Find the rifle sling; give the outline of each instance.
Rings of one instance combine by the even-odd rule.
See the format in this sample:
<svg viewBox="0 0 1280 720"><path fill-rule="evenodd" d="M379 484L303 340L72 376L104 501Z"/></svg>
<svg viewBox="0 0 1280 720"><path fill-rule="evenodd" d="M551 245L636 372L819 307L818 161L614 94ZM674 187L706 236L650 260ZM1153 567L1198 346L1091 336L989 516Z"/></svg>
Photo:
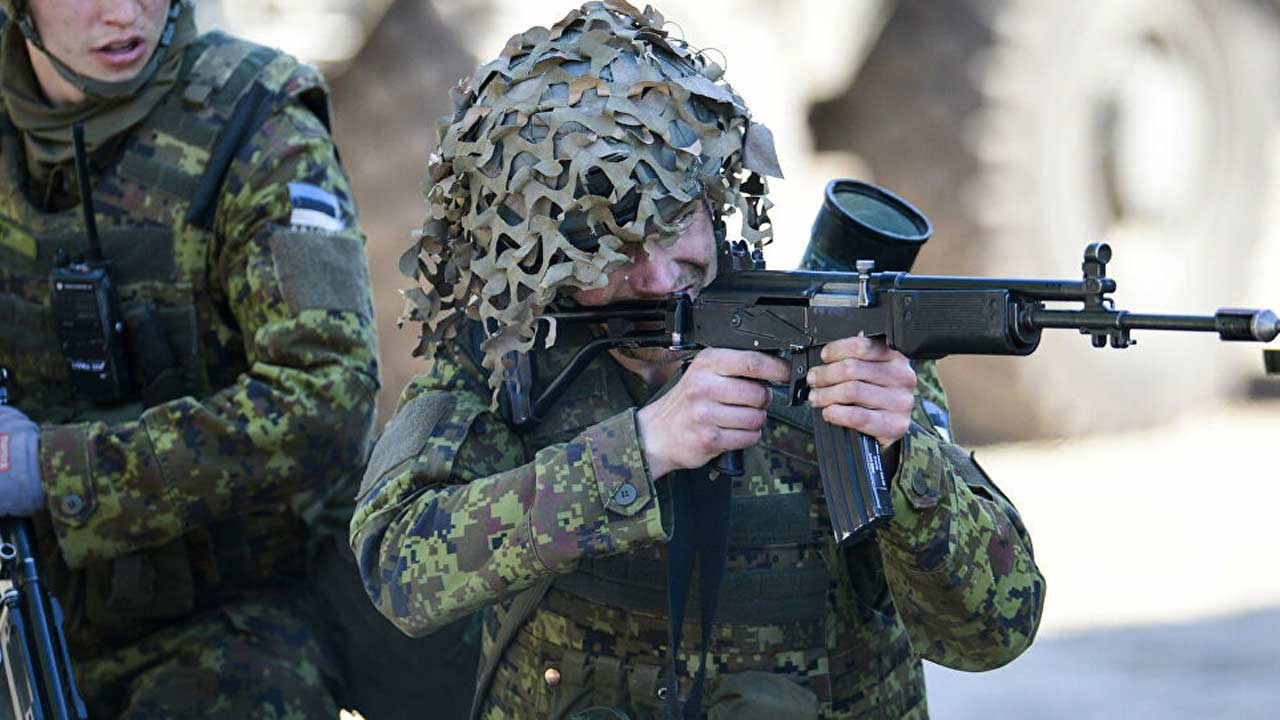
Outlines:
<svg viewBox="0 0 1280 720"><path fill-rule="evenodd" d="M672 536L668 544L668 600L670 612L667 673L664 682L667 693L663 699L662 713L665 720L696 720L700 718L708 651L712 638L719 595L723 581L728 549L731 478L723 477L713 481L706 467L695 470L679 471L671 484L673 525ZM695 558L698 564L701 593L701 641L699 666L686 700L682 703L679 696L677 664Z"/></svg>

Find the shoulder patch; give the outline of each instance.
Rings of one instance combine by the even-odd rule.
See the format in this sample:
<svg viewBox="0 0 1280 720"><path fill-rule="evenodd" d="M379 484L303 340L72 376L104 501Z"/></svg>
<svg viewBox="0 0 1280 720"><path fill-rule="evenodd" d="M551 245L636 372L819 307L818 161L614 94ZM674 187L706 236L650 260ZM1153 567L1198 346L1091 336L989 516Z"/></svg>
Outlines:
<svg viewBox="0 0 1280 720"><path fill-rule="evenodd" d="M338 198L331 193L315 185L299 182L290 182L288 186L290 195L291 214L290 219L290 226L315 228L331 232L338 232L345 229L346 225Z"/></svg>
<svg viewBox="0 0 1280 720"><path fill-rule="evenodd" d="M380 437L371 455L356 499L364 499L387 472L422 452L438 424L454 409L455 399L451 394L435 393L418 396L404 405L391 420Z"/></svg>
<svg viewBox="0 0 1280 720"><path fill-rule="evenodd" d="M350 232L334 233L316 232L314 228L295 228L273 233L269 242L282 295L293 313L311 309L346 311L366 315L372 314L366 259L361 236Z"/></svg>

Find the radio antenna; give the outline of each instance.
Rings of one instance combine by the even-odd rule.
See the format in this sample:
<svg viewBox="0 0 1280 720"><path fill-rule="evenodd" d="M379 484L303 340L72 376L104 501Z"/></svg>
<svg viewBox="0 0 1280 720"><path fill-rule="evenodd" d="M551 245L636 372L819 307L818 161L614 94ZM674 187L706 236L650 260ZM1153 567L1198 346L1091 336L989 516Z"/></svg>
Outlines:
<svg viewBox="0 0 1280 720"><path fill-rule="evenodd" d="M103 257L96 224L89 180L89 171L84 139L84 129L82 123L77 122L72 125L72 134L75 165L87 237L89 242L90 258L91 262L101 262Z"/></svg>

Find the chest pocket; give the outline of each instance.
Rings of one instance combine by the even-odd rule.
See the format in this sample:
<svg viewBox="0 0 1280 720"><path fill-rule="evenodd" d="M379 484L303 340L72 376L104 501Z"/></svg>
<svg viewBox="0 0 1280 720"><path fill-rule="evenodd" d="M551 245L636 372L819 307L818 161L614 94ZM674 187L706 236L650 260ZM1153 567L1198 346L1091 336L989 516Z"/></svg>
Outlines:
<svg viewBox="0 0 1280 720"><path fill-rule="evenodd" d="M200 315L197 303L199 276L193 276L177 264L178 240L171 229L162 227L119 230L120 245L129 245L131 272L120 280L120 296L134 381L144 406L153 406L184 395L203 397L211 390L202 352Z"/></svg>
<svg viewBox="0 0 1280 720"><path fill-rule="evenodd" d="M0 360L11 366L20 380L16 401L40 422L65 422L96 419L106 421L136 417L140 406L149 406L187 394L206 394L209 384L200 342L200 323L196 299L201 276L179 266L177 241L173 229L154 223L114 224L106 217L99 232L103 253L109 260L109 274L119 297L125 329L124 340L133 393L122 403L112 406L86 406L71 396L51 303L49 276L60 250L73 257L89 250L83 232L65 229L66 223L49 223L55 227L30 236L31 256L9 259L0 275L0 283L8 291L0 293ZM202 238L190 238L187 243L202 244Z"/></svg>
<svg viewBox="0 0 1280 720"><path fill-rule="evenodd" d="M200 396L208 391L208 380L200 348L200 326L195 297L199 277L179 265L178 242L172 227L145 223L106 225L99 230L103 254L110 262L109 273L119 295L130 374L135 391L133 405L151 406L188 394ZM39 239L41 259L52 258L59 249L74 254L87 251L87 242L81 233L55 233ZM89 413L94 417L107 409L95 409ZM48 329L55 332L51 316ZM47 304L43 312L50 314ZM56 349L55 337L50 339Z"/></svg>

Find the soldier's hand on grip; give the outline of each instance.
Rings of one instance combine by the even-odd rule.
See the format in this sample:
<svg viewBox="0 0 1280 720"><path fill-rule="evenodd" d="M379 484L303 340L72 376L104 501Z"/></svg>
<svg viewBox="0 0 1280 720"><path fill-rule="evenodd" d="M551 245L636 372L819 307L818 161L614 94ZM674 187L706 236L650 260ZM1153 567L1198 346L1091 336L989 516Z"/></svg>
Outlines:
<svg viewBox="0 0 1280 720"><path fill-rule="evenodd" d="M657 478L675 470L701 467L724 452L746 448L758 444L770 395L769 388L760 381L786 382L789 371L789 365L777 357L755 352L710 348L699 353L689 365L675 386L663 396L638 411L637 419L647 463L653 477Z"/></svg>
<svg viewBox="0 0 1280 720"><path fill-rule="evenodd" d="M822 349L823 365L814 367L806 377L810 387L809 402L830 423L859 431L866 435L875 437L882 447L888 447L902 438L908 430L914 403L916 375L907 358L900 353L889 348L882 340L863 337L852 337L830 343Z"/></svg>

